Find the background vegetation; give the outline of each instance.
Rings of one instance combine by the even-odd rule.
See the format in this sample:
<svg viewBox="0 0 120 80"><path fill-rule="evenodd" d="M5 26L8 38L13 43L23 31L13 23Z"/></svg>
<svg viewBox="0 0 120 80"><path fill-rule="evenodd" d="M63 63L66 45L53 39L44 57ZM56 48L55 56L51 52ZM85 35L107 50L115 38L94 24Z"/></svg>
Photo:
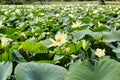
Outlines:
<svg viewBox="0 0 120 80"><path fill-rule="evenodd" d="M0 0L0 4L17 4L21 5L22 4L29 4L36 3L36 2L40 4L42 4L42 5L47 3L48 4L50 2L70 2L70 1L74 2L79 1L81 2L86 1L90 1L88 2L92 1L95 1L100 3L101 4L105 4L105 1L112 1L113 2L120 1L120 0Z"/></svg>

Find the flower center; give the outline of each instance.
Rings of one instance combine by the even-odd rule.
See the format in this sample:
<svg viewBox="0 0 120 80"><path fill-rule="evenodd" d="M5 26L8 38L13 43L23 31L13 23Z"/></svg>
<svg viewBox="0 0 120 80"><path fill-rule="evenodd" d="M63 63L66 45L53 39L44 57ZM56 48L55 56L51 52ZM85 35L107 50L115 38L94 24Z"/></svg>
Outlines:
<svg viewBox="0 0 120 80"><path fill-rule="evenodd" d="M57 38L56 41L56 42L60 42L61 40L61 38Z"/></svg>

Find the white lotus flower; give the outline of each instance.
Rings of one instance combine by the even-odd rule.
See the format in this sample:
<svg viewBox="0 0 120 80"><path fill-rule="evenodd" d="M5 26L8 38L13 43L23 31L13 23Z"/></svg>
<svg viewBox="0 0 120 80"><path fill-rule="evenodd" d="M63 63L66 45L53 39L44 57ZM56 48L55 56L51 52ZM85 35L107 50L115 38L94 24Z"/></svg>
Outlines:
<svg viewBox="0 0 120 80"><path fill-rule="evenodd" d="M46 15L44 13L40 13L41 17L42 16Z"/></svg>
<svg viewBox="0 0 120 80"><path fill-rule="evenodd" d="M2 48L6 48L10 43L12 40L8 38L2 38L1 41L1 46Z"/></svg>
<svg viewBox="0 0 120 80"><path fill-rule="evenodd" d="M54 16L59 17L61 15L58 13Z"/></svg>
<svg viewBox="0 0 120 80"><path fill-rule="evenodd" d="M31 14L27 15L31 18L35 17L34 16L33 13L29 13Z"/></svg>
<svg viewBox="0 0 120 80"><path fill-rule="evenodd" d="M65 43L67 42L67 34L66 34L59 32L55 35L55 40L51 38L50 37L50 41L53 43L48 47L55 46L60 46Z"/></svg>
<svg viewBox="0 0 120 80"><path fill-rule="evenodd" d="M18 9L16 9L15 13L19 14L20 13L22 12Z"/></svg>
<svg viewBox="0 0 120 80"><path fill-rule="evenodd" d="M73 14L69 14L69 17L74 18L74 15Z"/></svg>
<svg viewBox="0 0 120 80"><path fill-rule="evenodd" d="M105 56L105 49L102 50L102 49L97 48L95 54L97 56L100 58L104 56Z"/></svg>
<svg viewBox="0 0 120 80"><path fill-rule="evenodd" d="M79 15L78 19L82 19L84 17L80 16Z"/></svg>
<svg viewBox="0 0 120 80"><path fill-rule="evenodd" d="M93 14L97 14L99 11L98 10L94 10L93 13Z"/></svg>
<svg viewBox="0 0 120 80"><path fill-rule="evenodd" d="M72 28L77 28L81 27L81 24L83 23L79 22L75 22L77 23L73 23L72 26L71 24Z"/></svg>
<svg viewBox="0 0 120 80"><path fill-rule="evenodd" d="M6 15L10 13L7 11L4 12L5 16Z"/></svg>

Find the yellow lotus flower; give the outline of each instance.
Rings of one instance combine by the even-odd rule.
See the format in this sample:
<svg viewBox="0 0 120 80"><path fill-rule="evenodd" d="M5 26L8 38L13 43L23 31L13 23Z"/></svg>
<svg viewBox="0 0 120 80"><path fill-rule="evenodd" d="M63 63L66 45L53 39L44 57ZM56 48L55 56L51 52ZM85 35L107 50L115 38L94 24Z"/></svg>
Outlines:
<svg viewBox="0 0 120 80"><path fill-rule="evenodd" d="M77 28L81 27L82 22L81 24L81 22L77 22L72 24L72 28Z"/></svg>
<svg viewBox="0 0 120 80"><path fill-rule="evenodd" d="M95 54L97 56L100 58L104 56L105 56L105 49L102 50L102 49L97 48Z"/></svg>
<svg viewBox="0 0 120 80"><path fill-rule="evenodd" d="M50 41L53 43L48 47L55 46L60 46L65 43L67 42L67 34L66 34L59 32L55 35L55 40L51 38L50 37Z"/></svg>

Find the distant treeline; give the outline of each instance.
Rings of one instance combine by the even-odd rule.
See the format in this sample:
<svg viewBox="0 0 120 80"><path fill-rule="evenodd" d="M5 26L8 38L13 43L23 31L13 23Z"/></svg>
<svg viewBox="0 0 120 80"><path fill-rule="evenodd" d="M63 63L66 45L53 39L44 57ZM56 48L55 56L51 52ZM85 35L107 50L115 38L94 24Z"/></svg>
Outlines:
<svg viewBox="0 0 120 80"><path fill-rule="evenodd" d="M37 1L39 1L42 5L43 2L50 1L95 1L95 0L0 0L0 4L22 4L31 3ZM105 1L120 1L120 0L97 0L96 1L100 1L101 4L105 4Z"/></svg>

